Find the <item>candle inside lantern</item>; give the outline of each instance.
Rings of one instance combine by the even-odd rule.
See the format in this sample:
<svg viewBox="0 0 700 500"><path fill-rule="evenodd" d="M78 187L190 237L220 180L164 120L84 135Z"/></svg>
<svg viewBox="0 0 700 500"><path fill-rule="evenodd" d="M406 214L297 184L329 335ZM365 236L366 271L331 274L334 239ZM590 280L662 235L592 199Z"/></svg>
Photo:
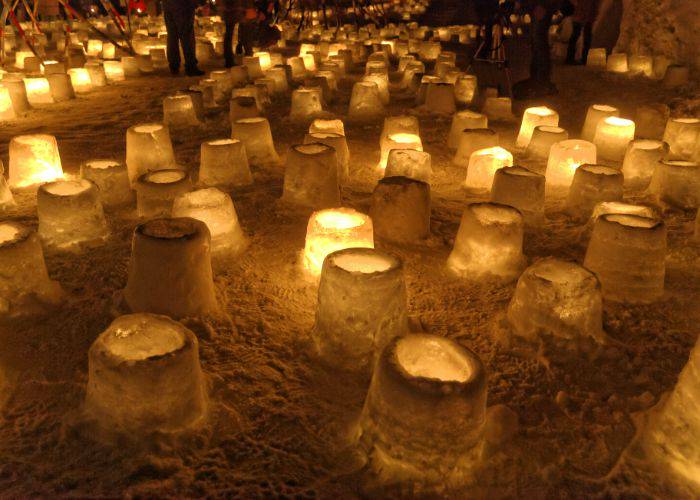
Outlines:
<svg viewBox="0 0 700 500"><path fill-rule="evenodd" d="M573 178L576 169L583 164L595 164L597 159L596 148L595 144L586 141L572 139L553 144L550 150L546 171L546 185L553 187L569 187Z"/></svg>
<svg viewBox="0 0 700 500"><path fill-rule="evenodd" d="M523 116L519 133L516 142L516 147L524 149L529 145L534 130L536 126L544 125L554 127L558 126L559 116L557 112L544 106L534 107L526 109Z"/></svg>
<svg viewBox="0 0 700 500"><path fill-rule="evenodd" d="M513 157L511 153L503 148L496 146L475 151L470 156L466 179L464 184L466 188L489 189L492 187L493 177L496 171L501 168L513 165Z"/></svg>
<svg viewBox="0 0 700 500"><path fill-rule="evenodd" d="M321 210L313 213L309 220L307 228L305 247L303 255L303 266L311 275L318 276L321 272L324 260L329 253L348 248L374 248L373 225L370 217L353 209L345 207Z"/></svg>
<svg viewBox="0 0 700 500"><path fill-rule="evenodd" d="M15 136L11 139L9 149L9 182L11 187L16 188L26 187L63 178L63 172L56 140L54 136L41 134Z"/></svg>
<svg viewBox="0 0 700 500"><path fill-rule="evenodd" d="M634 139L635 129L635 125L633 121L613 116L602 119L597 125L593 141L596 146L598 157L604 160L619 161L623 160L629 142Z"/></svg>

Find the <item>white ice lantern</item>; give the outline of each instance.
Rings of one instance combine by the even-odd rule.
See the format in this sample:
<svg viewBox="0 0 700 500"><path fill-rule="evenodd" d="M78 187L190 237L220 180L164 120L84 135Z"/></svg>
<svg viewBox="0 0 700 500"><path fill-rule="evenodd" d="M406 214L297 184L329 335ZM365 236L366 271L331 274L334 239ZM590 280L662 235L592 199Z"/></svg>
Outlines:
<svg viewBox="0 0 700 500"><path fill-rule="evenodd" d="M199 121L191 95L185 94L180 95L168 96L163 99L163 123L168 126L177 127L189 127L199 125Z"/></svg>
<svg viewBox="0 0 700 500"><path fill-rule="evenodd" d="M103 65L106 77L109 82L115 82L124 81L126 78L124 69L121 61L104 61Z"/></svg>
<svg viewBox="0 0 700 500"><path fill-rule="evenodd" d="M581 135L581 139L589 142L593 141L598 123L608 117L617 117L620 113L618 108L612 106L601 104L593 104L588 108Z"/></svg>
<svg viewBox="0 0 700 500"><path fill-rule="evenodd" d="M127 170L125 166L114 160L102 160L98 159L86 161L81 165L80 174L82 178L89 180L95 183L99 189L100 193L100 200L104 207L109 208L117 207L132 203L134 197L130 185Z"/></svg>
<svg viewBox="0 0 700 500"><path fill-rule="evenodd" d="M497 146L478 150L471 154L467 170L467 174L464 186L468 188L481 189L491 189L495 172L499 169L505 167L513 166L513 156L510 152L503 148Z"/></svg>
<svg viewBox="0 0 700 500"><path fill-rule="evenodd" d="M523 149L527 148L532 136L535 127L540 126L558 126L559 120L559 116L557 112L544 106L534 107L526 109L523 116L519 133L516 142L516 147Z"/></svg>
<svg viewBox="0 0 700 500"><path fill-rule="evenodd" d="M28 99L31 105L42 104L50 104L54 102L54 100L48 80L43 77L33 77L31 78L25 78L24 81Z"/></svg>
<svg viewBox="0 0 700 500"><path fill-rule="evenodd" d="M321 210L313 213L309 220L307 228L305 246L303 253L303 267L310 274L314 276L320 275L324 260L329 253L348 248L374 248L373 226L370 217L353 209L341 207L337 208Z"/></svg>
<svg viewBox="0 0 700 500"><path fill-rule="evenodd" d="M232 125L232 130L231 134L232 138L238 140L244 145L249 163L254 166L262 166L272 164L279 162L279 157L275 149L271 130L269 122L266 118L260 117L254 118L247 118L236 120Z"/></svg>
<svg viewBox="0 0 700 500"><path fill-rule="evenodd" d="M301 88L293 91L291 100L290 121L297 124L307 124L313 121L318 116L323 113L322 98L320 89L316 88Z"/></svg>
<svg viewBox="0 0 700 500"><path fill-rule="evenodd" d="M68 70L68 74L70 77L73 88L76 93L85 93L90 91L94 88L88 70L84 68L72 68Z"/></svg>
<svg viewBox="0 0 700 500"><path fill-rule="evenodd" d="M456 150L459 145L460 138L462 131L472 129L484 129L488 127L488 118L482 114L468 110L464 110L454 114L452 121L447 143L449 148Z"/></svg>
<svg viewBox="0 0 700 500"><path fill-rule="evenodd" d="M175 158L168 128L162 124L151 123L134 125L127 130L126 139L126 162L130 180L132 184L145 172L171 168L175 166Z"/></svg>
<svg viewBox="0 0 700 500"><path fill-rule="evenodd" d="M618 162L623 160L629 142L634 139L635 129L635 123L631 120L612 116L604 119L598 123L594 136L593 142L596 146L599 159Z"/></svg>
<svg viewBox="0 0 700 500"><path fill-rule="evenodd" d="M220 139L205 142L201 146L199 177L199 184L205 186L215 186L226 187L246 185L253 183L245 148L242 142L236 139Z"/></svg>
<svg viewBox="0 0 700 500"><path fill-rule="evenodd" d="M582 140L571 139L556 143L551 147L550 151L545 175L546 179L546 184L551 187L568 188L572 181L576 169L583 164L595 164L597 160L596 148L595 144Z"/></svg>
<svg viewBox="0 0 700 500"><path fill-rule="evenodd" d="M348 118L358 122L379 120L384 117L385 113L384 105L381 100L377 83L362 81L354 84L349 105Z"/></svg>
<svg viewBox="0 0 700 500"><path fill-rule="evenodd" d="M398 149L409 149L417 151L422 151L423 149L421 138L417 134L407 133L393 133L380 140L380 159L379 168L382 172L386 169L388 157L391 150Z"/></svg>
<svg viewBox="0 0 700 500"><path fill-rule="evenodd" d="M54 136L41 134L15 136L11 139L9 149L9 185L14 188L21 188L64 178L57 143Z"/></svg>

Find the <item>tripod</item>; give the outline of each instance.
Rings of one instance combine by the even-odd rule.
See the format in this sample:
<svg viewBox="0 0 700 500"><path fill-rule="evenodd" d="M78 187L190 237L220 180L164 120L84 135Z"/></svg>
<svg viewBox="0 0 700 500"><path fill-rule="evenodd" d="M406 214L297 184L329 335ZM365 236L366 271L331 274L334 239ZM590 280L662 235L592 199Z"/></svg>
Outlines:
<svg viewBox="0 0 700 500"><path fill-rule="evenodd" d="M507 58L504 44L506 27L512 29L509 19L504 15L499 13L496 17L495 22L490 26L491 32L491 37L486 37L481 42L466 72L471 71L475 63L480 63L485 66L494 69L497 76L501 76L505 83L501 92L507 96L512 96L512 75ZM489 29L488 24L486 29Z"/></svg>

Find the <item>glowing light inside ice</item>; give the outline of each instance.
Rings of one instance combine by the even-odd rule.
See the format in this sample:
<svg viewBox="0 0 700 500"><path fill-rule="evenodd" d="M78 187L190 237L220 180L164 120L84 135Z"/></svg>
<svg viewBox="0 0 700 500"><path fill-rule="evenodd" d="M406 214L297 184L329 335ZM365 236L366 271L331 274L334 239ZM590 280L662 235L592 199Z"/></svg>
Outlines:
<svg viewBox="0 0 700 500"><path fill-rule="evenodd" d="M520 148L526 148L531 140L535 127L541 125L558 126L559 116L554 110L544 106L527 108L524 113L519 133L516 142L516 146Z"/></svg>
<svg viewBox="0 0 700 500"><path fill-rule="evenodd" d="M378 255L372 255L357 253L358 254L346 253L334 257L333 262L339 267L349 272L371 273L388 271L392 266L392 261L385 257Z"/></svg>
<svg viewBox="0 0 700 500"><path fill-rule="evenodd" d="M49 135L36 134L38 135L29 135L17 136L12 139L10 145L10 174L9 179L10 185L19 188L63 178L62 166L55 138Z"/></svg>
<svg viewBox="0 0 700 500"><path fill-rule="evenodd" d="M51 183L45 186L46 191L52 194L60 196L72 196L83 192L87 190L91 187L91 183L89 181L81 179L82 180L74 180Z"/></svg>
<svg viewBox="0 0 700 500"><path fill-rule="evenodd" d="M184 344L184 337L181 331L170 327L164 323L156 325L152 323L148 324L143 320L128 327L117 327L105 340L105 344L113 355L128 361L137 361L168 354L182 348Z"/></svg>
<svg viewBox="0 0 700 500"><path fill-rule="evenodd" d="M138 133L151 134L156 132L162 129L164 127L161 125L154 124L150 124L148 125L141 125L135 126L133 130Z"/></svg>
<svg viewBox="0 0 700 500"><path fill-rule="evenodd" d="M147 177L147 181L154 183L163 184L174 183L182 180L186 177L187 173L180 171L165 170L163 171L157 171L150 173Z"/></svg>
<svg viewBox="0 0 700 500"><path fill-rule="evenodd" d="M446 339L408 336L398 342L396 348L396 355L398 363L410 376L435 379L445 382L466 382L470 377L473 371L470 361Z"/></svg>
<svg viewBox="0 0 700 500"><path fill-rule="evenodd" d="M0 244L8 242L14 240L19 232L19 229L13 225L9 224L0 224Z"/></svg>
<svg viewBox="0 0 700 500"><path fill-rule="evenodd" d="M625 226L632 227L648 228L652 228L658 225L658 221L654 219L645 217L631 215L617 214L610 214L605 216L608 221L613 221Z"/></svg>

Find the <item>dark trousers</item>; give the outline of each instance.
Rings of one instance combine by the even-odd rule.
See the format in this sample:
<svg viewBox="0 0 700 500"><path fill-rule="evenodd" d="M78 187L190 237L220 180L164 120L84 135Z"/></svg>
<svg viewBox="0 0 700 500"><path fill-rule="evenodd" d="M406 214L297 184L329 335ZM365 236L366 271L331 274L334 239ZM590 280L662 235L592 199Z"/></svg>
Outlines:
<svg viewBox="0 0 700 500"><path fill-rule="evenodd" d="M574 22L572 34L568 42L567 57L566 61L569 63L574 63L575 61L577 43L582 31L583 31L583 39L582 62L586 62L588 53L591 47L593 23L589 22L584 23Z"/></svg>
<svg viewBox="0 0 700 500"><path fill-rule="evenodd" d="M172 69L179 69L180 65L180 45L184 54L186 70L192 70L197 68L197 62L195 51L194 19L195 13L195 9L169 8L165 3L164 10L164 19L167 31L167 56L169 64Z"/></svg>
<svg viewBox="0 0 700 500"><path fill-rule="evenodd" d="M235 49L241 48L244 54L249 56L253 55L254 34L255 28L254 24L246 22L239 23L238 40L238 47ZM233 38L235 27L238 21L232 20L227 20L226 25L224 43L224 55L226 67L231 67L235 65L234 56Z"/></svg>

